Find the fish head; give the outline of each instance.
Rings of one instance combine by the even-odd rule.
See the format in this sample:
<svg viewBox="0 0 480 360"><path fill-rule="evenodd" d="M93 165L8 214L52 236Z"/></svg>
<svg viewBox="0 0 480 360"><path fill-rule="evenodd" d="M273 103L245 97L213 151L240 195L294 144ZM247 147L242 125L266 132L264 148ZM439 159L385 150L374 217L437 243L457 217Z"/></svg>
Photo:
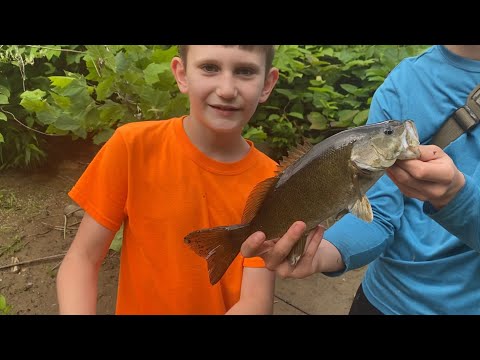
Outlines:
<svg viewBox="0 0 480 360"><path fill-rule="evenodd" d="M356 167L362 170L369 171L382 171L393 165L397 159L417 159L420 155L418 134L414 122L410 120L403 121L391 120L365 126L362 133L362 136L355 140L352 150L351 159Z"/></svg>

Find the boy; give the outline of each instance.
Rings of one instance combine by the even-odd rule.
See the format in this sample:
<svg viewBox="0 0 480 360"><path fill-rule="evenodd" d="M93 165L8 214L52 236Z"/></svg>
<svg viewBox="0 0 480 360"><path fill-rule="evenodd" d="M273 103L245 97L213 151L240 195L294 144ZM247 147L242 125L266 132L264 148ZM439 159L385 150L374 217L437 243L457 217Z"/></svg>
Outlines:
<svg viewBox="0 0 480 360"><path fill-rule="evenodd" d="M255 149L253 144L240 135L259 104L267 100L278 79L279 71L271 66L274 53L273 46L251 46L192 45L180 47L180 56L172 59L171 68L181 92L189 94L190 115L168 120L133 123L120 127L100 151L69 194L86 212L74 240L60 268L57 279L57 292L61 314L92 314L96 313L97 283L99 269L115 233L124 221L124 235L121 259L116 314L271 314L273 309L274 273L266 269L259 258L246 260L239 255L216 286L210 286L206 260L199 257L184 244L183 237L190 232L202 228L239 223L249 193L257 183L274 174L276 163Z"/></svg>

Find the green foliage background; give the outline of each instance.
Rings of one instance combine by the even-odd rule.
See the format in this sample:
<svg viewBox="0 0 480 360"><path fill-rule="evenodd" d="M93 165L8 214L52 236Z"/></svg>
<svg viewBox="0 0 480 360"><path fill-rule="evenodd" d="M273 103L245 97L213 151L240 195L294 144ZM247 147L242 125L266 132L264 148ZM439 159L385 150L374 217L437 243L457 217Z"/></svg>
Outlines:
<svg viewBox="0 0 480 360"><path fill-rule="evenodd" d="M81 138L99 144L104 143L119 125L134 121L170 118L188 113L188 98L179 92L169 66L171 58L177 54L177 46L161 45L150 46L138 45L94 45L90 46L68 45L23 46L1 45L0 50L0 169L16 167L36 167L47 159L46 144L51 136L67 136L74 140ZM244 135L277 159L304 136L314 144L342 129L366 124L368 109L374 92L394 66L404 58L424 51L428 46L390 45L279 45L273 64L280 69L280 79L268 102L261 105L249 125L244 130Z"/></svg>

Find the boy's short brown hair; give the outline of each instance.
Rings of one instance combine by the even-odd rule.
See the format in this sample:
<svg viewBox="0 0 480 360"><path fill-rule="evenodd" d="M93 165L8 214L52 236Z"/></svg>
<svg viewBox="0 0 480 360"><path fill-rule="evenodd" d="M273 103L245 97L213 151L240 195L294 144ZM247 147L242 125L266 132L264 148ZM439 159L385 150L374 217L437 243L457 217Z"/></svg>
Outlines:
<svg viewBox="0 0 480 360"><path fill-rule="evenodd" d="M249 51L257 51L265 53L265 58L266 74L271 69L275 52L275 48L274 45L221 45L227 47L233 47L237 46L241 49ZM189 45L179 45L178 47L179 55L182 60L186 64L188 49Z"/></svg>

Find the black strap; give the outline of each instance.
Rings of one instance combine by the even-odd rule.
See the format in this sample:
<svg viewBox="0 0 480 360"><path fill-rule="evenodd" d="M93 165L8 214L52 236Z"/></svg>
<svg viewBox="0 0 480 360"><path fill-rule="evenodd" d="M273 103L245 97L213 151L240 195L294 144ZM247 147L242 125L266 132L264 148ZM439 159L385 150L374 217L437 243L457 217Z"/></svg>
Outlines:
<svg viewBox="0 0 480 360"><path fill-rule="evenodd" d="M451 142L457 138L465 132L469 131L480 122L480 83L469 95L465 105L457 109L445 122L439 130L433 137L431 143L437 145L442 148L444 148Z"/></svg>

